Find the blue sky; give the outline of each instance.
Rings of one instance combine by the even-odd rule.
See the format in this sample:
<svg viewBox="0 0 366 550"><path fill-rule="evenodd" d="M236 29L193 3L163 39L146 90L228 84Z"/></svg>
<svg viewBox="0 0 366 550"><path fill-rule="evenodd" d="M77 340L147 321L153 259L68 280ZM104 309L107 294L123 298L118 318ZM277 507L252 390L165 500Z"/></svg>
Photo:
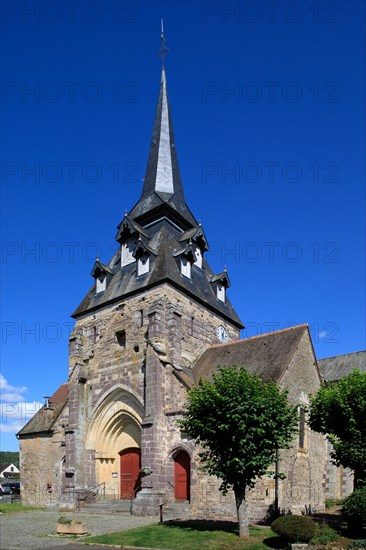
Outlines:
<svg viewBox="0 0 366 550"><path fill-rule="evenodd" d="M116 247L116 225L139 198L146 164L160 80L159 37L162 16L169 53L165 62L180 168L188 205L202 223L211 246L207 259L218 273L226 264L232 284L228 295L246 327L243 337L308 322L318 358L365 349L365 161L365 3L360 1L306 2L298 1L204 2L112 1L2 1L2 130L1 143L2 273L1 298L3 415L2 420L2 450L17 450L16 430L30 417L45 394L50 396L67 377L68 337L74 321L69 317L93 283L90 274L96 255L107 263Z"/></svg>

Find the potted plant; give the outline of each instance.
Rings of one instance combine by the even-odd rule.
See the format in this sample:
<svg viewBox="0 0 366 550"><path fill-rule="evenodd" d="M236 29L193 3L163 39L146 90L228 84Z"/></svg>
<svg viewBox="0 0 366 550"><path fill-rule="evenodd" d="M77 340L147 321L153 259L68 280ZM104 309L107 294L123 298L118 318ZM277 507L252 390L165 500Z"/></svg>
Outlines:
<svg viewBox="0 0 366 550"><path fill-rule="evenodd" d="M72 520L68 518L62 516L58 519L57 530L57 534L68 534L79 535L86 534L87 532L86 524L78 520Z"/></svg>

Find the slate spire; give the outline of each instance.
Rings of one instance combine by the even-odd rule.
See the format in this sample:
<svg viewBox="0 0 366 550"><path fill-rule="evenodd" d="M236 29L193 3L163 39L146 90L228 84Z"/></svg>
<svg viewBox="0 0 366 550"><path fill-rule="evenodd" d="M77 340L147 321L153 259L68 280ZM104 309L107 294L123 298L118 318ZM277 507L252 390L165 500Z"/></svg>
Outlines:
<svg viewBox="0 0 366 550"><path fill-rule="evenodd" d="M75 318L120 299L139 294L143 291L165 283L174 287L239 328L244 327L226 295L226 288L230 285L226 271L216 276L212 271L205 257L205 253L208 249L208 243L202 227L196 220L186 204L179 169L167 88L166 74L163 62L167 51L165 41L162 37L162 48L159 53L162 57L162 68L159 94L145 178L140 199L118 226L116 240L121 245L107 266L98 260L91 275L96 279L96 283L73 314Z"/></svg>
<svg viewBox="0 0 366 550"><path fill-rule="evenodd" d="M130 212L130 217L142 225L162 215L169 217L185 230L197 225L197 222L186 204L179 169L169 102L167 88L165 68L162 69L159 95L149 155L142 193L140 199Z"/></svg>

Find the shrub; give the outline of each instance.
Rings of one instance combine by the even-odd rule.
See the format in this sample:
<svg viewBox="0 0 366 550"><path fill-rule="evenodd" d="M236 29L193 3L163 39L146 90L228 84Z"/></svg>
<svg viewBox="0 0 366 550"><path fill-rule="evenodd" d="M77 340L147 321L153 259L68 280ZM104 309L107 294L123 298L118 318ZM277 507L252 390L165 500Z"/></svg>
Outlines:
<svg viewBox="0 0 366 550"><path fill-rule="evenodd" d="M344 501L342 500L344 499L331 498L327 498L325 502L325 505L326 509L332 508L333 507L337 505L342 505Z"/></svg>
<svg viewBox="0 0 366 550"><path fill-rule="evenodd" d="M71 524L71 519L67 518L63 516L62 516L58 518L58 522L59 524L63 524L66 525Z"/></svg>
<svg viewBox="0 0 366 550"><path fill-rule="evenodd" d="M311 518L305 516L288 515L277 518L272 524L271 527L274 532L282 537L289 542L308 543L316 534L317 530L317 526Z"/></svg>
<svg viewBox="0 0 366 550"><path fill-rule="evenodd" d="M319 527L318 528L317 532L311 539L311 544L316 545L325 545L336 540L340 537L339 533L328 525L324 525Z"/></svg>
<svg viewBox="0 0 366 550"><path fill-rule="evenodd" d="M362 531L363 527L366 527L366 487L359 488L361 489L356 489L350 496L345 499L342 510L344 516L347 521L349 527L351 531L358 532Z"/></svg>
<svg viewBox="0 0 366 550"><path fill-rule="evenodd" d="M351 542L348 547L349 550L364 549L366 549L366 539L358 539L351 541Z"/></svg>

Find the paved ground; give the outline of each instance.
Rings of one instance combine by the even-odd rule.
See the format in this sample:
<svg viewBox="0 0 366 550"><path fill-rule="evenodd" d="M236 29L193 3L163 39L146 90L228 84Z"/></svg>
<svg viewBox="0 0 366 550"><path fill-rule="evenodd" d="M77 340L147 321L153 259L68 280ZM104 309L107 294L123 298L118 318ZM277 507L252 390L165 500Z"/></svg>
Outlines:
<svg viewBox="0 0 366 550"><path fill-rule="evenodd" d="M0 514L0 548L3 550L12 550L14 549L29 550L37 548L74 550L75 548L92 550L93 546L76 545L74 541L67 538L62 538L58 536L48 536L55 534L57 521L61 514L57 511L36 511L32 512ZM71 517L73 519L79 519L86 523L89 531L91 535L95 535L127 529L158 522L158 518L132 516L128 514L89 514L85 513L81 514L62 513L63 516ZM81 536L78 540L82 540Z"/></svg>

